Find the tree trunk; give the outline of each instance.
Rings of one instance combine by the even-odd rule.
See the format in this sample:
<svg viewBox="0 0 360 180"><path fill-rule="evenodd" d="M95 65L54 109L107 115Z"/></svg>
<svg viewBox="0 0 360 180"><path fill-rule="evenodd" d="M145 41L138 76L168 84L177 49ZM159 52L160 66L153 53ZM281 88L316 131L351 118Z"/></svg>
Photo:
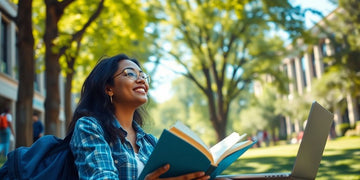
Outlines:
<svg viewBox="0 0 360 180"><path fill-rule="evenodd" d="M90 25L91 23L95 21L100 14L103 8L104 2L104 0L101 0L99 3L97 10L96 10L84 25L83 28L74 34L73 34L71 42L76 41L77 47L76 45L76 50L74 55L71 54L73 53L66 54L66 50L71 46L65 46L61 48L61 51L59 56L63 54L65 54L67 63L67 66L68 70L66 74L65 93L64 101L65 117L66 126L68 126L70 123L72 119L72 99L71 94L72 86L72 82L75 71L74 68L75 62L80 50L81 45L81 41L86 30Z"/></svg>
<svg viewBox="0 0 360 180"><path fill-rule="evenodd" d="M72 119L72 113L73 115L72 108L72 98L71 96L72 82L74 74L74 68L75 58L69 56L68 58L67 56L68 68L70 72L66 73L65 93L65 98L64 103L65 101L65 108L64 106L65 111L66 125L67 127L69 125Z"/></svg>
<svg viewBox="0 0 360 180"><path fill-rule="evenodd" d="M46 84L45 113L45 134L52 134L60 137L59 115L60 107L60 99L59 80L60 70L59 57L58 53L54 50L55 46L52 42L58 37L58 22L63 13L63 9L57 7L58 4L56 0L45 0L46 4L46 25L44 37L45 46L46 50L45 55L45 80Z"/></svg>
<svg viewBox="0 0 360 180"><path fill-rule="evenodd" d="M219 108L224 108L224 106L216 105L214 98L212 95L212 93L207 93L206 95L208 99L209 105L208 104L210 116L210 120L215 131L217 136L217 140L220 141L224 138L226 137L227 116L227 111L228 110L224 111Z"/></svg>
<svg viewBox="0 0 360 180"><path fill-rule="evenodd" d="M350 125L351 128L354 128L356 123L359 119L359 115L358 111L357 100L355 97L353 97L351 93L347 93L346 97L347 103L348 113Z"/></svg>
<svg viewBox="0 0 360 180"><path fill-rule="evenodd" d="M32 0L20 0L18 4L18 15L16 19L16 23L18 28L18 42L17 42L19 62L19 82L17 98L16 107L16 147L25 146L30 146L32 143L32 122L33 104L34 84L33 86L35 69L34 62L34 38L32 32Z"/></svg>

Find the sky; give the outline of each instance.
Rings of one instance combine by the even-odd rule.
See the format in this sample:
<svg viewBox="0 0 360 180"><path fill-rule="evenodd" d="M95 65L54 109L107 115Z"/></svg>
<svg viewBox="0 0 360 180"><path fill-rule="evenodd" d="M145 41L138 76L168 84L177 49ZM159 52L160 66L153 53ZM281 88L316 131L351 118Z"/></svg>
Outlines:
<svg viewBox="0 0 360 180"><path fill-rule="evenodd" d="M319 11L323 13L325 16L334 10L337 7L332 3L328 1L330 0L292 0L293 4L296 5L300 5L303 9L306 8L311 8ZM322 19L319 16L315 15L314 15L309 12L309 13L306 14L306 27L310 28L311 27L314 25L314 22L317 22Z"/></svg>
<svg viewBox="0 0 360 180"><path fill-rule="evenodd" d="M166 101L172 97L174 92L172 92L171 88L171 84L172 80L180 76L179 74L176 74L169 69L177 70L178 68L175 63L167 63L167 64L159 66L156 72L151 79L155 80L151 82L154 88L150 90L150 94L155 100L155 101L160 103ZM334 10L337 7L328 0L290 0L295 5L299 5L303 8L311 8L322 12L325 16ZM309 12L310 13L306 13L306 21L305 23L307 28L310 28L317 22L322 19L317 15L315 15Z"/></svg>

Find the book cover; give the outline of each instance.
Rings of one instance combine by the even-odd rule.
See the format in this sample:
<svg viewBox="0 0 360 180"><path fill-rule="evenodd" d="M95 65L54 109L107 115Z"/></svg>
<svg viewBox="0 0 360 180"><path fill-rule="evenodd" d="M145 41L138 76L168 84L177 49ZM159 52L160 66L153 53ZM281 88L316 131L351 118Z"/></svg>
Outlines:
<svg viewBox="0 0 360 180"><path fill-rule="evenodd" d="M208 158L210 152L204 154L204 149L209 149L205 147L199 147L198 145L204 143L202 142L197 143L197 145L193 145L187 138L185 139L170 131L165 129L162 133L154 150L139 177L139 179L144 179L146 175L163 166L166 164L170 164L170 169L166 173L161 176L161 178L178 176L193 172L199 171L203 171L213 179L240 157L243 153L251 147L256 142L249 141L245 141L237 144L236 149L231 150L230 153L218 162L214 162L213 158ZM199 141L199 139L194 141Z"/></svg>
<svg viewBox="0 0 360 180"><path fill-rule="evenodd" d="M161 176L161 178L168 177L172 177L181 175L197 171L206 171L210 167L211 163L209 159L202 153L197 149L182 139L165 129L162 133L155 148L150 157L138 179L144 179L146 175L163 166L166 164L170 164L170 169L166 173Z"/></svg>

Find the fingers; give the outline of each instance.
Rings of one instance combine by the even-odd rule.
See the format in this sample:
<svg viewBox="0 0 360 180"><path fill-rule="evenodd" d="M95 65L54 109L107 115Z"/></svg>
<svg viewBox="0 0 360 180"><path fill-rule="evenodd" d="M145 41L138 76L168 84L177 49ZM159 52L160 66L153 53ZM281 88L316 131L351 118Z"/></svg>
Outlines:
<svg viewBox="0 0 360 180"><path fill-rule="evenodd" d="M203 172L193 172L195 173L191 173L175 177L166 179L167 180L190 180L194 179L199 180L205 180L210 179L210 176L205 176L205 173Z"/></svg>
<svg viewBox="0 0 360 180"><path fill-rule="evenodd" d="M195 173L191 173L183 175L176 177L162 179L165 180L190 180L194 179L199 180L205 180L210 179L210 176L205 176L205 173L203 172L193 172ZM145 180L154 180L159 179L160 176L169 170L170 166L171 165L167 164L166 165L160 168L149 174L145 177Z"/></svg>
<svg viewBox="0 0 360 180"><path fill-rule="evenodd" d="M209 175L205 175L205 172L200 172L202 173L199 173L195 176L197 177L191 178L190 179L204 180L206 180L210 179L210 176Z"/></svg>
<svg viewBox="0 0 360 180"><path fill-rule="evenodd" d="M163 174L169 170L170 166L171 165L167 164L165 165L162 167L161 167L153 172L147 175L145 178L147 180L157 179L159 176Z"/></svg>

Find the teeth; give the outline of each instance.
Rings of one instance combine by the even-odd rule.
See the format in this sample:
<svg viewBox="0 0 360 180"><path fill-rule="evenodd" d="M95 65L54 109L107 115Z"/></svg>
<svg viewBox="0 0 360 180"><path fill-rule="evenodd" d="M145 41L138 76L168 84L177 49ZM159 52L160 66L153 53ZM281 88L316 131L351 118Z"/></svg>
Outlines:
<svg viewBox="0 0 360 180"><path fill-rule="evenodd" d="M139 88L134 91L141 92L145 92L145 90L143 88Z"/></svg>

